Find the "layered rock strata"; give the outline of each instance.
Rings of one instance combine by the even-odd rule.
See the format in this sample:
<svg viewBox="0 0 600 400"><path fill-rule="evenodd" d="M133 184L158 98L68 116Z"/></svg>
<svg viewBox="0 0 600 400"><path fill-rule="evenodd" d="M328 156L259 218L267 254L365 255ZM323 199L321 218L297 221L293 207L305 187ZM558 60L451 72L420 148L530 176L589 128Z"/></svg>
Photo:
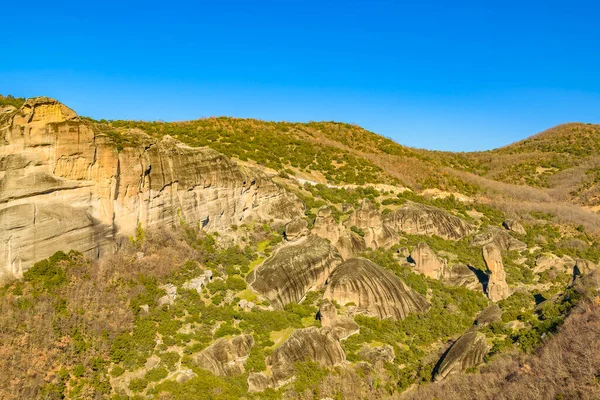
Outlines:
<svg viewBox="0 0 600 400"><path fill-rule="evenodd" d="M113 251L117 237L133 235L137 227L162 227L183 222L195 225L199 223L207 230L220 230L249 219L275 219L285 222L302 215L303 206L299 199L279 188L260 172L243 170L222 154L207 148L191 148L168 136L159 141L137 130L118 132L79 118L73 110L50 98L30 98L19 110L2 115L0 126L0 280L19 276L35 262L66 248L81 251L94 258Z"/></svg>
<svg viewBox="0 0 600 400"><path fill-rule="evenodd" d="M234 376L245 372L244 366L254 342L252 335L244 334L229 339L223 338L218 339L211 345L202 351L197 355L195 360L197 365L202 368L206 369L219 376Z"/></svg>
<svg viewBox="0 0 600 400"><path fill-rule="evenodd" d="M310 360L327 367L331 367L345 363L345 354L336 335L328 328L309 327L302 329L295 330L288 339L267 358L267 365L271 372L270 376L265 373L253 373L248 377L249 391L262 391L268 387L280 387L293 379L296 362Z"/></svg>
<svg viewBox="0 0 600 400"><path fill-rule="evenodd" d="M332 270L343 261L337 250L326 240L317 236L309 235L288 244L280 248L267 260L248 275L247 281L251 288L271 301L272 305L277 308L283 308L286 304L299 302L309 290L322 288Z"/></svg>
<svg viewBox="0 0 600 400"><path fill-rule="evenodd" d="M346 261L335 268L330 277L324 295L324 299L334 300L343 305L354 303L357 312L381 318L401 319L414 312L423 312L429 308L429 304L425 298L407 286L400 278L369 260L362 258L355 258Z"/></svg>
<svg viewBox="0 0 600 400"><path fill-rule="evenodd" d="M446 239L458 240L463 238L473 232L473 226L462 219L436 207L410 202L408 202L400 208L388 214L384 218L384 222L388 228L394 229L396 231L412 234L429 235L436 235Z"/></svg>

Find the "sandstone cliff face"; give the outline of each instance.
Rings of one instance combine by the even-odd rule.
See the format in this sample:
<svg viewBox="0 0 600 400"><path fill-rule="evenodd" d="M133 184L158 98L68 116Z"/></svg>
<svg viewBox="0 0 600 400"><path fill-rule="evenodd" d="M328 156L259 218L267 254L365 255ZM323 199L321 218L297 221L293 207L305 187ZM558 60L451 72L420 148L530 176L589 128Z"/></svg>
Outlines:
<svg viewBox="0 0 600 400"><path fill-rule="evenodd" d="M344 262L334 269L329 279L324 298L334 300L343 305L353 303L357 306L357 311L365 314L382 318L403 319L411 312L421 312L428 309L429 304L425 298L407 286L400 278L367 259L355 258Z"/></svg>
<svg viewBox="0 0 600 400"><path fill-rule="evenodd" d="M341 233L341 228L333 216L332 211L328 206L322 206L318 211L311 233L320 237L324 238L328 240L333 244L337 242L340 237Z"/></svg>
<svg viewBox="0 0 600 400"><path fill-rule="evenodd" d="M272 354L267 360L267 364L271 371L271 377L264 373L254 373L249 376L248 381L250 391L262 391L268 387L273 387L278 388L291 380L295 372L294 362L309 360L319 363L320 365L330 367L342 364L346 360L344 351L341 346L339 341L329 328L322 328L311 327L307 328L295 330L287 340L279 347Z"/></svg>
<svg viewBox="0 0 600 400"><path fill-rule="evenodd" d="M440 360L434 371L433 380L438 382L451 374L461 372L482 362L491 347L486 343L485 335L475 330L471 330L461 336L449 349Z"/></svg>
<svg viewBox="0 0 600 400"><path fill-rule="evenodd" d="M328 241L317 236L309 235L288 244L280 248L267 260L248 275L247 281L251 288L270 300L274 307L281 308L287 304L299 302L309 290L322 288L330 273L342 260L336 249L332 247Z"/></svg>
<svg viewBox="0 0 600 400"><path fill-rule="evenodd" d="M439 258L427 244L421 241L413 250L410 255L415 264L415 269L416 271L434 279L439 279L444 275L446 268L446 261Z"/></svg>
<svg viewBox="0 0 600 400"><path fill-rule="evenodd" d="M493 243L491 243L484 246L482 250L485 263L488 269L489 275L487 290L487 294L490 299L495 302L505 299L510 295L508 286L506 282L506 275L502 260L502 254L499 246Z"/></svg>
<svg viewBox="0 0 600 400"><path fill-rule="evenodd" d="M254 339L251 335L246 334L237 336L230 339L220 338L207 348L199 353L195 360L199 367L206 369L219 376L232 376L244 373L245 371L244 365L247 358L254 343Z"/></svg>
<svg viewBox="0 0 600 400"><path fill-rule="evenodd" d="M291 221L285 225L284 236L287 241L292 241L300 237L305 236L308 232L308 222L304 219L298 218Z"/></svg>
<svg viewBox="0 0 600 400"><path fill-rule="evenodd" d="M385 216L384 222L388 227L398 231L413 234L436 235L446 239L459 240L472 233L473 227L465 221L441 209L431 206L408 202L399 209Z"/></svg>
<svg viewBox="0 0 600 400"><path fill-rule="evenodd" d="M3 117L0 128L0 279L19 276L36 261L48 257L56 251L73 249L84 252L93 257L112 251L117 237L131 235L140 223L144 228L164 226L182 221L194 224L200 221L206 230L220 230L245 220L256 218L288 220L301 215L303 207L299 199L280 189L261 173L254 171L244 171L224 156L208 148L190 148L169 137L157 141L138 131L127 132L128 144L122 148L115 143L114 135L101 132L96 125L78 118L74 111L54 100L47 98L30 99L18 110Z"/></svg>

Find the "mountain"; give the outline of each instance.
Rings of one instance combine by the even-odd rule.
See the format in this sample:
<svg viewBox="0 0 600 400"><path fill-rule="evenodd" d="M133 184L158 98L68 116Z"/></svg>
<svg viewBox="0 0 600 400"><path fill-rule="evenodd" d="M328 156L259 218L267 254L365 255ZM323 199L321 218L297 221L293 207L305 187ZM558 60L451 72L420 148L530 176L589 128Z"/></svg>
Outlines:
<svg viewBox="0 0 600 400"><path fill-rule="evenodd" d="M598 390L588 378L600 375L598 364L582 347L595 328L598 305L597 265L600 260L600 218L596 212L600 126L568 123L502 148L476 153L451 153L409 148L354 125L332 122L289 123L220 117L183 122L106 121L82 117L58 101L44 97L28 99L0 97L0 281L0 398L167 398L180 399L295 398L447 398L505 396L530 389L546 364L558 369L552 358L569 355L569 373L561 375L571 384L541 386L553 396L593 398ZM585 382L577 384L577 365L586 365ZM567 347L567 338L580 330L582 337ZM531 366L530 372L514 367L517 361ZM477 382L469 392L463 382Z"/></svg>

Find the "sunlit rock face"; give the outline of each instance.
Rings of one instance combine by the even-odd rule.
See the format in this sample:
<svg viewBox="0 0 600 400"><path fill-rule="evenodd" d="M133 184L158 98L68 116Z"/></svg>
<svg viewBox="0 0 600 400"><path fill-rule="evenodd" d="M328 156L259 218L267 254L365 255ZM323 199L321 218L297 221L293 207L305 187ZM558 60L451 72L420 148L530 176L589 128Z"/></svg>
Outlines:
<svg viewBox="0 0 600 400"><path fill-rule="evenodd" d="M400 208L388 214L384 218L384 223L387 227L399 232L403 232L411 234L430 235L436 235L446 239L458 240L463 238L474 231L473 226L462 219L436 207L410 202L408 202Z"/></svg>
<svg viewBox="0 0 600 400"><path fill-rule="evenodd" d="M506 280L506 272L505 274L502 258L502 254L499 246L493 243L491 243L484 246L482 250L484 260L487 266L489 278L487 289L487 294L490 299L495 302L502 300L508 297L510 293Z"/></svg>
<svg viewBox="0 0 600 400"><path fill-rule="evenodd" d="M440 279L444 274L447 268L446 261L438 257L426 243L420 242L413 250L410 255L415 264L415 269L416 271L434 279Z"/></svg>
<svg viewBox="0 0 600 400"><path fill-rule="evenodd" d="M214 374L220 376L234 376L245 372L245 363L249 355L254 342L253 335L245 334L228 338L221 338L217 340L211 345L199 353L196 357L196 364L202 368L210 371Z"/></svg>
<svg viewBox="0 0 600 400"><path fill-rule="evenodd" d="M137 227L163 227L182 222L202 225L207 231L217 231L249 219L277 219L285 222L302 215L303 207L299 199L279 188L260 172L242 169L222 154L207 148L191 148L169 137L157 140L136 129L124 132L122 138L114 132L102 131L97 125L79 118L73 110L50 98L30 98L20 109L0 114L0 280L19 276L35 262L65 248L81 251L95 258L112 251L118 237L132 235Z"/></svg>
<svg viewBox="0 0 600 400"><path fill-rule="evenodd" d="M383 318L401 319L414 312L423 312L429 308L429 304L425 298L407 286L400 278L369 260L361 258L354 258L344 262L334 269L329 279L324 298L337 301L341 305L352 303L356 306L357 311L367 315Z"/></svg>
<svg viewBox="0 0 600 400"><path fill-rule="evenodd" d="M433 376L433 381L439 381L454 373L462 372L481 363L489 351L491 346L487 344L485 335L475 330L470 330L461 336L449 349L442 357L435 368Z"/></svg>
<svg viewBox="0 0 600 400"><path fill-rule="evenodd" d="M270 375L264 372L250 374L248 378L249 390L255 392L264 390L269 387L278 388L291 381L295 375L295 362L310 360L318 363L323 366L331 367L342 364L346 359L345 353L337 337L330 328L322 328L311 327L295 330L287 340L279 347L273 353L267 360L267 365L271 373Z"/></svg>
<svg viewBox="0 0 600 400"><path fill-rule="evenodd" d="M317 236L311 235L298 239L280 248L268 259L248 275L247 280L251 288L270 300L272 305L278 309L290 303L298 303L306 294L310 290L317 290L323 287L331 271L343 261L337 250L327 240Z"/></svg>

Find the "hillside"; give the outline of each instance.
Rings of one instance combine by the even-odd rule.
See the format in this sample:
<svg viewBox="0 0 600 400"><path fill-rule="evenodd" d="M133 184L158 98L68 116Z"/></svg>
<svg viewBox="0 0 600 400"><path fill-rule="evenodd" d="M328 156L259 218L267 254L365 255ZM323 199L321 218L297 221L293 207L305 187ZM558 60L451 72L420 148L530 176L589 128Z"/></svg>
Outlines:
<svg viewBox="0 0 600 400"><path fill-rule="evenodd" d="M270 122L222 117L183 122L98 121L78 116L75 111L51 98L16 99L2 96L0 106L0 360L0 399L28 398L311 399L452 398L475 375L478 388L488 385L507 398L516 386L529 384L523 377L513 380L517 362L531 364L532 376L539 376L551 356L569 352L569 365L590 365L584 376L600 376L597 363L586 355L582 344L596 328L600 253L599 217L592 207L595 176L587 171L599 151L590 144L598 132L596 125L568 124L494 151L474 153L445 153L408 148L356 126L334 122L304 123ZM552 385L554 396L593 398L598 383ZM545 156L566 162L530 176L522 160L541 164ZM567 347L565 338L581 330L582 337ZM589 184L579 195L569 188ZM569 369L568 384L577 375Z"/></svg>

